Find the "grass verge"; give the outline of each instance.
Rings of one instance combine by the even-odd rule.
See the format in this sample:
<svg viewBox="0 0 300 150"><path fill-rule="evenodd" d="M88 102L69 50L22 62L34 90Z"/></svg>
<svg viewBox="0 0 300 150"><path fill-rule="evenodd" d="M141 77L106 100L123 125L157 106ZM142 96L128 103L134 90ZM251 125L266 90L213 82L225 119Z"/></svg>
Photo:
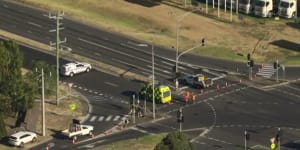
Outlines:
<svg viewBox="0 0 300 150"><path fill-rule="evenodd" d="M132 150L153 150L157 143L158 144L166 135L164 132L163 134L151 135L149 135L135 139L126 140L113 143L113 144L106 145L104 146L98 147L92 150L95 150Z"/></svg>

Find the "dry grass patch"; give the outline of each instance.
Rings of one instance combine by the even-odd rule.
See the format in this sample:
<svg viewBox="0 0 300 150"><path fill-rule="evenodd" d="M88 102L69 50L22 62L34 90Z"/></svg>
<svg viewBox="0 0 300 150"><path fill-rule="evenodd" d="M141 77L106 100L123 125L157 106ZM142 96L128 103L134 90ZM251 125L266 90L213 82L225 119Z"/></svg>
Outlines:
<svg viewBox="0 0 300 150"><path fill-rule="evenodd" d="M273 21L267 18L266 20L245 16L243 21L239 21L237 16L233 12L233 23L227 23L229 19L229 10L226 14L224 10L220 10L220 15L223 21L218 21L218 19L212 19L204 16L192 14L186 17L180 24L181 28L180 33L179 49L184 50L193 47L205 36L207 45L204 52L209 51L217 47L219 51L215 52L227 51L225 55L218 55L218 57L230 59L240 60L242 59L228 54L241 53L245 55L253 52L254 47L256 47L254 55L256 61L272 61L277 58L279 58L284 61L289 57L299 55L299 53L295 53L289 50L269 43L282 39L299 44L300 31L290 26L286 25L286 21ZM125 34L135 38L144 40L149 42L153 40L155 44L163 45L167 47L175 46L176 40L175 36L176 30L176 18L185 13L185 11L166 5L162 4L151 7L146 7L142 5L121 0L63 0L18 0L26 3L34 5L54 11L59 10L64 10L69 17L94 26L99 26L114 32ZM169 0L165 2L183 8L182 1L176 0ZM216 18L217 8L214 9L210 8L208 13ZM203 55L216 56L214 52ZM192 52L202 54L200 49ZM205 14L205 8L202 8L202 13Z"/></svg>

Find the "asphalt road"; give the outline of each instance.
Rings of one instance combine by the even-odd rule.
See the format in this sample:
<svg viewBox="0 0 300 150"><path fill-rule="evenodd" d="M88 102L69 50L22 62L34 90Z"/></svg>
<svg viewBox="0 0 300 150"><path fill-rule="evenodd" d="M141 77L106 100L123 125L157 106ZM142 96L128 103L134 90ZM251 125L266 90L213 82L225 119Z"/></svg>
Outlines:
<svg viewBox="0 0 300 150"><path fill-rule="evenodd" d="M151 52L151 44L147 43L148 47L143 47L137 46L143 42L126 36L108 32L103 29L94 28L68 19L63 19L63 26L65 29L61 31L61 39L66 37L68 42L64 45L73 49L71 52L110 64L142 75L149 76L152 74L151 67L152 67ZM45 11L36 10L0 0L0 17L2 18L0 22L0 28L19 35L47 44L51 41L55 41L55 33L51 33L48 31L55 28L54 21L49 19L46 15L49 13ZM201 56L197 56L189 54L184 54L180 59L179 71L186 73L192 73L200 68L205 67L218 69L235 72L238 71L241 73L247 73L247 68L245 63L241 63L218 59ZM176 55L175 50L154 45L155 61L155 76L161 79L169 79L174 77L173 68L175 64L175 59ZM290 78L289 74L295 74L300 71L292 69L286 76ZM295 76L291 75L291 79Z"/></svg>
<svg viewBox="0 0 300 150"><path fill-rule="evenodd" d="M224 87L224 82L228 82L231 86L227 89L223 88L219 92L213 87L206 90L204 95L198 95L197 104L191 105L185 105L180 96L175 97L174 104L169 106L158 106L158 112L166 118L154 123L150 122L128 130L120 136L114 135L105 138L102 143L100 138L83 145L71 145L70 141L61 140L59 136L55 137L56 149L67 149L73 146L79 148L87 149L86 145L96 142L94 145L101 145L123 139L132 138L147 134L173 131L178 129L178 124L176 124L176 112L179 107L184 107L185 121L183 125L183 129L191 138L197 149L235 149L243 146L243 133L245 129L251 134L251 138L249 142L249 147L269 147L269 138L275 136L279 127L285 132L282 141L282 149L299 149L299 122L298 118L299 114L298 108L300 95L299 88L299 81L265 91L244 85L240 85L234 81L227 79L221 79L220 84ZM136 45L141 42L128 38L90 27L65 19L64 21L66 29L61 33L68 38L68 44L73 50L72 52L106 62L116 66L130 70L134 70L147 76L151 74L151 47L143 48ZM130 95L140 87L140 83L135 81L130 81L120 77L93 70L92 72L76 76L72 79L63 77L62 82L70 82L74 83L76 89L82 92L93 104L94 110L86 122L99 126L96 130L96 134L101 133L116 123L112 121L105 122L104 120L110 116L111 120L117 116L121 117L128 112L128 104L130 100ZM54 41L53 34L48 33L48 30L54 27L53 23L43 16L43 12L26 8L2 1L0 1L0 13L1 19L0 24L0 28L15 33L49 44L50 40ZM187 72L193 72L193 69L198 69L198 65L231 71L241 70L246 72L245 64L209 58L187 55L180 60L193 64L192 66L184 65L180 69ZM157 74L162 80L170 77L172 65L174 62L175 52L159 47L155 46L156 70ZM21 47L27 60L24 65L29 67L29 62L34 59L41 59L53 64L55 63L55 58L39 52L34 52L27 48ZM286 76L290 79L298 79L299 68L286 68L287 71ZM34 149L39 149L44 148L44 144Z"/></svg>

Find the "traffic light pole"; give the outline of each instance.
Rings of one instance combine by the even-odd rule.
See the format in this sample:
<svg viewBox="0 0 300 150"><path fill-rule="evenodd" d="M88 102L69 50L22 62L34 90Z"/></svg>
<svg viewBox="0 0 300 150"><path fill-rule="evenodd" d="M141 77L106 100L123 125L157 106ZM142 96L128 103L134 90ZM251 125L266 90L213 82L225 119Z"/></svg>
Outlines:
<svg viewBox="0 0 300 150"><path fill-rule="evenodd" d="M281 149L280 144L280 135L278 137L278 149L280 150ZM280 134L280 131L282 129L278 128L278 134Z"/></svg>
<svg viewBox="0 0 300 150"><path fill-rule="evenodd" d="M179 112L180 110L180 117L179 128L180 130L178 131L182 132L182 119L181 121L182 117L182 108L180 108Z"/></svg>
<svg viewBox="0 0 300 150"><path fill-rule="evenodd" d="M277 58L276 63L277 67L276 68L276 82L278 82L278 63L279 65L278 60Z"/></svg>
<svg viewBox="0 0 300 150"><path fill-rule="evenodd" d="M245 149L246 150L247 150L247 131L244 131L244 139L245 145L244 143Z"/></svg>
<svg viewBox="0 0 300 150"><path fill-rule="evenodd" d="M135 95L132 96L133 100L133 112L132 110L133 114L133 124L137 123L136 122L135 117L135 106L136 108L135 103Z"/></svg>

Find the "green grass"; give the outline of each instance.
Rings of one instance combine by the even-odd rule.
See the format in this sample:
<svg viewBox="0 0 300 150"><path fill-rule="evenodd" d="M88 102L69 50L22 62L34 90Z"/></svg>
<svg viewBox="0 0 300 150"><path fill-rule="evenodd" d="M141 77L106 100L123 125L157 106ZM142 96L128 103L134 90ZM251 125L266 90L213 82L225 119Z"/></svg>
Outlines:
<svg viewBox="0 0 300 150"><path fill-rule="evenodd" d="M103 146L93 150L97 150L134 150L153 150L156 145L157 144L167 135L164 133L165 134L149 135L135 139L131 139L122 141L116 142L112 144Z"/></svg>
<svg viewBox="0 0 300 150"><path fill-rule="evenodd" d="M284 59L283 64L289 65L300 64L300 56L297 56L293 57L288 57L285 61Z"/></svg>

